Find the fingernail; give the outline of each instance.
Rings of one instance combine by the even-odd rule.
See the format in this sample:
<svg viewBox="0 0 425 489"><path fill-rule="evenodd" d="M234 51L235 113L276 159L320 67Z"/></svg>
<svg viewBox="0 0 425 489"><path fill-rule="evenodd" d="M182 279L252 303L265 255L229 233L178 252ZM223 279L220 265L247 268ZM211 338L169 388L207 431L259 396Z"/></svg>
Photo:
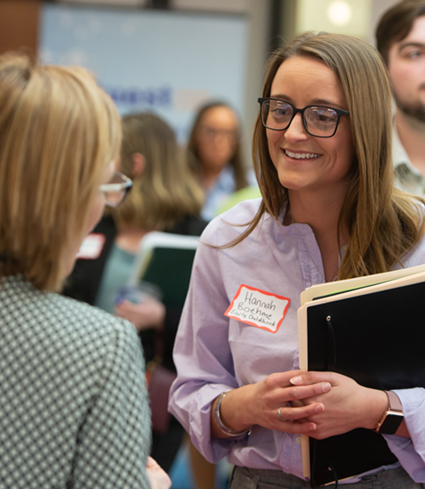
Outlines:
<svg viewBox="0 0 425 489"><path fill-rule="evenodd" d="M331 388L331 384L329 383L324 383L322 387L323 388L323 392L329 392Z"/></svg>
<svg viewBox="0 0 425 489"><path fill-rule="evenodd" d="M325 408L323 404L318 404L315 409L316 414L317 413L320 413L324 411Z"/></svg>
<svg viewBox="0 0 425 489"><path fill-rule="evenodd" d="M311 430L316 430L317 429L317 425L315 424L314 423L311 427Z"/></svg>
<svg viewBox="0 0 425 489"><path fill-rule="evenodd" d="M298 377L295 377L291 379L290 378L290 383L294 385L297 385L302 383L302 379L301 376L296 376Z"/></svg>

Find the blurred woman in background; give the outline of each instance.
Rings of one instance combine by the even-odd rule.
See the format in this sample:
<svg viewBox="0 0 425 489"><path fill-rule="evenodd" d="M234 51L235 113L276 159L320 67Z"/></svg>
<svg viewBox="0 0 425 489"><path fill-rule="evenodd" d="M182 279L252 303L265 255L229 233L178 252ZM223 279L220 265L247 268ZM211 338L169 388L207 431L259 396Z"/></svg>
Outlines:
<svg viewBox="0 0 425 489"><path fill-rule="evenodd" d="M116 205L123 200L131 183L123 175L115 173L113 161L118 157L121 140L120 120L113 102L84 69L34 65L25 56L3 55L0 59L0 179L2 202L0 209L0 332L0 430L2 437L0 452L2 486L18 488L115 488L119 487L150 488L149 475L154 488L169 488L169 477L151 461L146 469L150 443L150 425L142 351L133 327L130 323L55 293L72 270L77 252L85 236L101 217L105 203Z"/></svg>
<svg viewBox="0 0 425 489"><path fill-rule="evenodd" d="M92 304L131 321L140 333L147 363L154 358L156 338L161 337L163 349L162 365L171 371L175 372L172 356L174 341L182 309L164 306L161 301L152 297L140 303L134 303L126 299L115 302L120 289L129 283L141 239L153 230L177 234L199 236L206 224L199 216L203 202L202 190L190 170L186 158L178 145L172 129L161 117L148 113L126 115L122 120L123 136L120 167L124 174L133 180L132 192L123 204L104 217L87 241L103 242L92 258L83 255L79 260L65 290L66 294ZM167 472L170 468L180 445L184 432L180 424L172 417L167 433L153 432L153 445L151 454Z"/></svg>
<svg viewBox="0 0 425 489"><path fill-rule="evenodd" d="M210 102L198 110L190 135L188 145L189 160L205 192L206 197L201 216L208 222L215 216L226 199L237 190L247 187L249 183L256 184L254 175L250 178L243 164L240 140L240 126L236 115L233 109L223 102Z"/></svg>

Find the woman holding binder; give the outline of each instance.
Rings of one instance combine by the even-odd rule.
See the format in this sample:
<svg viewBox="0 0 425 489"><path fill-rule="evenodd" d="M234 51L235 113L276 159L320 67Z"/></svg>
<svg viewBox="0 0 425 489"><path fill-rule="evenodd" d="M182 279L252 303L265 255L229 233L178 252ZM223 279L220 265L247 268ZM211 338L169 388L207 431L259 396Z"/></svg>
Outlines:
<svg viewBox="0 0 425 489"><path fill-rule="evenodd" d="M367 275L425 263L424 216L423 201L393 189L391 150L391 94L384 67L375 49L363 41L344 35L305 33L277 51L270 58L253 139L254 164L263 199L245 202L212 221L203 234L196 256L188 298L178 332L174 354L178 377L171 390L170 409L188 430L196 447L213 463L226 456L235 466L230 488L279 487L301 488L311 486L303 473L300 434L319 440L358 429L380 431L384 463L348 478L346 487L372 487L373 480L383 488L420 487L425 480L425 390L420 387L391 393L363 387L350 378L331 372L304 372L299 371L297 316L301 291L315 284Z"/></svg>

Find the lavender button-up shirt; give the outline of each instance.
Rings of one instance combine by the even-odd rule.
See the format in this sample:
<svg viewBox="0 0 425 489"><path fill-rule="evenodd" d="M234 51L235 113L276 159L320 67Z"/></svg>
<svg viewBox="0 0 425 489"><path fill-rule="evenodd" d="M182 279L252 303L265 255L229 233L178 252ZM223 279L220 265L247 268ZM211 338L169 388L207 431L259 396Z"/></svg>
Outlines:
<svg viewBox="0 0 425 489"><path fill-rule="evenodd" d="M210 404L221 392L259 381L273 372L299 369L297 319L297 310L300 305L300 293L307 287L325 281L321 255L312 229L305 224L280 225L267 213L251 235L236 246L220 250L206 244L220 246L238 237L255 214L260 204L260 199L243 202L211 222L204 232L195 260L190 288L175 343L174 360L179 374L170 392L170 410L181 422L189 433L195 445L206 458L214 463L225 457L232 464L254 468L281 470L303 479L300 437L254 425L251 436L228 440L210 438ZM391 450L412 478L418 482L425 482L425 389L419 388L396 391L402 402L407 426L412 436L412 440L391 435L385 437ZM262 321L251 311L242 321L225 315L242 285L246 287L242 290L258 291L259 296L245 295L245 299L266 302L267 294L272 294L273 306L280 307L279 314L283 319L280 324ZM404 266L409 267L425 263L425 238L403 259ZM238 296L230 311L237 315Z"/></svg>

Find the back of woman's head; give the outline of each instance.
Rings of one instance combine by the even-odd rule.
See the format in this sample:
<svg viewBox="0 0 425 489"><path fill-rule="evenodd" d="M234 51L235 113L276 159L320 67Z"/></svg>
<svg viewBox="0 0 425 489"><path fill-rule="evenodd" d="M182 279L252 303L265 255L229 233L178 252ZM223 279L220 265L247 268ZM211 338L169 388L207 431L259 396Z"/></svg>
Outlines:
<svg viewBox="0 0 425 489"><path fill-rule="evenodd" d="M33 65L26 56L7 54L0 57L0 175L1 195L0 218L0 276L22 274L39 289L57 289L64 277L64 260L70 240L82 236L90 206L98 192L98 186L108 164L118 155L121 138L121 130L119 118L112 100L96 84L92 76L85 69L51 66Z"/></svg>
<svg viewBox="0 0 425 489"><path fill-rule="evenodd" d="M128 177L133 178L133 186L132 191L126 201L112 212L118 225L149 230L162 230L171 227L186 215L198 215L202 207L203 199L202 191L191 171L184 155L176 140L173 129L160 117L151 113L138 113L124 116L122 120L123 139L121 153L121 169ZM133 174L136 154L142 155L143 167L140 174Z"/></svg>

